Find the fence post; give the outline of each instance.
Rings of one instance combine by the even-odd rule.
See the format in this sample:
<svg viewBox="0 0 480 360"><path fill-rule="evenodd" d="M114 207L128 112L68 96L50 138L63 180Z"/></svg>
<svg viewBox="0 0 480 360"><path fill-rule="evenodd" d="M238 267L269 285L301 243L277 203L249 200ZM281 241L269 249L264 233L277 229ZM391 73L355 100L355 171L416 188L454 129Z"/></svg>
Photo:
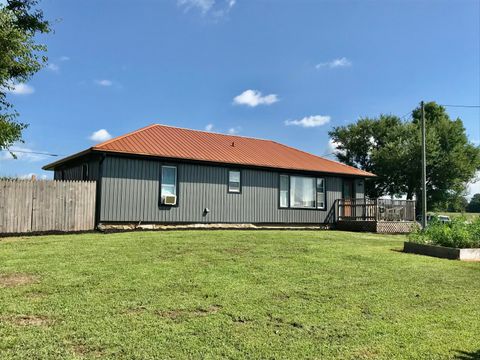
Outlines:
<svg viewBox="0 0 480 360"><path fill-rule="evenodd" d="M340 220L340 201L342 200L337 199L336 208L337 206L337 212L338 220Z"/></svg>

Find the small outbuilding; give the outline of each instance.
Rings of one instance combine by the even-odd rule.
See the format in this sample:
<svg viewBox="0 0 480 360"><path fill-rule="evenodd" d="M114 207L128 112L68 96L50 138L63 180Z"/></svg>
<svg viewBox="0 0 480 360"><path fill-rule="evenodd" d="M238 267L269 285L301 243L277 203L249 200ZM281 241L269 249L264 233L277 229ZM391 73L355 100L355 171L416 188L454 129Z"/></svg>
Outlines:
<svg viewBox="0 0 480 360"><path fill-rule="evenodd" d="M97 180L97 224L123 224L127 223L158 224L236 224L319 225L329 221L328 217L339 200L365 202L364 187L366 179L376 175L269 140L186 129L155 124L115 138L45 166L44 170L53 170L55 180Z"/></svg>

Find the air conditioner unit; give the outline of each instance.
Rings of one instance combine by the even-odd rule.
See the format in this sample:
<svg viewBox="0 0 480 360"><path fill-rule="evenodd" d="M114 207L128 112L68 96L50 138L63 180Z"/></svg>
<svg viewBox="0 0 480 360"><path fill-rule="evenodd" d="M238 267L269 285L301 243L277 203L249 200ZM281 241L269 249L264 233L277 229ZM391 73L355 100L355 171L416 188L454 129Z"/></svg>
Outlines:
<svg viewBox="0 0 480 360"><path fill-rule="evenodd" d="M163 200L163 204L166 205L172 205L170 206L176 205L177 201L177 199L176 195L164 195Z"/></svg>

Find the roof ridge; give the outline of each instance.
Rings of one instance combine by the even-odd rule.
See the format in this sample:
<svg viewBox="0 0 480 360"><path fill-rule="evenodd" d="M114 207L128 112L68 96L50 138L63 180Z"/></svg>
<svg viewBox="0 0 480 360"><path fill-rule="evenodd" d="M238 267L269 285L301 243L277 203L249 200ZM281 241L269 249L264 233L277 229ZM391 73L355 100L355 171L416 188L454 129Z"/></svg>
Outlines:
<svg viewBox="0 0 480 360"><path fill-rule="evenodd" d="M371 173L362 169L357 168L340 162L325 158L325 157L313 154L303 150L301 150L297 148L277 142L278 141L270 140L273 142L277 144L297 151L305 154L310 155L335 164L352 169L358 170L364 172L368 174L372 174Z"/></svg>
<svg viewBox="0 0 480 360"><path fill-rule="evenodd" d="M89 148L94 149L95 149L106 145L132 135L138 133L155 126L159 124L150 124L148 125L143 127L127 133L113 138L100 143Z"/></svg>
<svg viewBox="0 0 480 360"><path fill-rule="evenodd" d="M248 139L259 140L263 141L272 142L272 140L268 139L254 137L241 135L232 134L228 134L212 131L203 130L187 128L183 127L161 124L156 123L151 125L166 127L190 131L199 132L209 134L219 135L229 137L235 137Z"/></svg>

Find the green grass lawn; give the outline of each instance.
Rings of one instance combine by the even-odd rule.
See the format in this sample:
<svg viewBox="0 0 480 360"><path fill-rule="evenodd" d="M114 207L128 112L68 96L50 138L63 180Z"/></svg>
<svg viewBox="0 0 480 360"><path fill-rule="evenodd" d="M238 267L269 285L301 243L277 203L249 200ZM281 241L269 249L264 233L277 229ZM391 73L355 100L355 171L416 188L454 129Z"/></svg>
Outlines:
<svg viewBox="0 0 480 360"><path fill-rule="evenodd" d="M57 359L69 358L156 359L173 358L364 359L478 359L480 355L480 263L467 263L400 253L404 237L329 231L174 231L29 237L0 239L0 359Z"/></svg>

